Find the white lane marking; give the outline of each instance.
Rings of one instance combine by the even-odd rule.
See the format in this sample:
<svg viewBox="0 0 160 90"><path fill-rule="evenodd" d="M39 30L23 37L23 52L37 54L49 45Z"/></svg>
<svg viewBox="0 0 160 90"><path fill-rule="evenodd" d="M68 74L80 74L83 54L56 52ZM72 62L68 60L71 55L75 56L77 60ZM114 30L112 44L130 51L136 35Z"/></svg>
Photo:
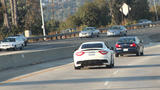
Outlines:
<svg viewBox="0 0 160 90"><path fill-rule="evenodd" d="M119 71L118 70L113 73L114 75L118 73Z"/></svg>
<svg viewBox="0 0 160 90"><path fill-rule="evenodd" d="M21 57L24 58L25 57L24 54L21 54Z"/></svg>
<svg viewBox="0 0 160 90"><path fill-rule="evenodd" d="M107 81L103 84L106 86L110 83Z"/></svg>
<svg viewBox="0 0 160 90"><path fill-rule="evenodd" d="M53 48L46 49L38 50L30 50L20 51L14 52L4 53L0 53L0 56L9 55L11 55L23 53L23 54L27 53L38 52L52 50L62 49L74 47L76 46L67 46L69 47L65 47Z"/></svg>

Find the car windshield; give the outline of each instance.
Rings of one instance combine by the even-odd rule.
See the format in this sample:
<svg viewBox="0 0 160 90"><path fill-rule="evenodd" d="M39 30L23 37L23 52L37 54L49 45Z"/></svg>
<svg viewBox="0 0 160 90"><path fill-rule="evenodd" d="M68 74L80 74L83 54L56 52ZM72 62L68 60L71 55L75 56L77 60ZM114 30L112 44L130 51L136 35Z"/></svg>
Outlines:
<svg viewBox="0 0 160 90"><path fill-rule="evenodd" d="M100 43L96 43L98 44L86 44L82 45L81 49L92 48L103 48L103 45Z"/></svg>
<svg viewBox="0 0 160 90"><path fill-rule="evenodd" d="M111 30L120 30L122 28L118 26L114 26L109 29Z"/></svg>
<svg viewBox="0 0 160 90"><path fill-rule="evenodd" d="M2 41L3 42L15 42L15 38L7 38Z"/></svg>
<svg viewBox="0 0 160 90"><path fill-rule="evenodd" d="M122 39L118 40L118 42L123 43L131 43L135 42L135 38L120 38Z"/></svg>
<svg viewBox="0 0 160 90"><path fill-rule="evenodd" d="M94 30L94 28L84 28L83 31Z"/></svg>

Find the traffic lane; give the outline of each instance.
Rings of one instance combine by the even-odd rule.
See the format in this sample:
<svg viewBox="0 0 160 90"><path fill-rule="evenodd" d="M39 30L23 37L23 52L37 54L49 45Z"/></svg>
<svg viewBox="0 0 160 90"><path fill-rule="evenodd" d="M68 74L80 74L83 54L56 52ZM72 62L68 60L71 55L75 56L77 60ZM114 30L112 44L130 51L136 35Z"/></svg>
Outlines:
<svg viewBox="0 0 160 90"><path fill-rule="evenodd" d="M106 33L103 34L101 34L100 37L96 38L97 37L91 38L85 38L79 39L81 38L75 38L60 40L49 41L34 43L29 43L27 47L25 47L23 51L34 50L40 50L52 48L63 47L65 47L69 45L73 46L71 45L77 46L83 42L90 41L109 41L110 44L111 42L111 46L114 46L115 42L117 41L119 37L107 37ZM132 30L128 30L128 31L127 35L130 36L137 36L141 38L144 42L145 44L149 44L151 42L159 40L158 36L157 38L155 38L155 34L158 35L156 34L160 33L159 28L159 26L156 27L150 28L138 29ZM0 55L5 55L19 53L23 53L20 51L0 51ZM153 36L154 36L154 38L150 37Z"/></svg>
<svg viewBox="0 0 160 90"><path fill-rule="evenodd" d="M62 40L52 41L41 42L35 43L31 43L27 45L29 46L25 47L24 48L23 50L13 51L12 50L6 51L0 51L0 56L3 55L7 55L21 53L32 52L38 50L43 50L47 49L45 50L56 48L68 47L71 46L78 47L81 43L91 41L107 41L111 43L110 47L111 46L115 46L114 45L116 41L119 37L106 37L106 36L105 34L101 34L101 37L97 38L81 38L83 39L78 38L74 38Z"/></svg>
<svg viewBox="0 0 160 90"><path fill-rule="evenodd" d="M42 64L30 65L27 66L14 68L6 70L0 71L0 82L2 82L10 79L16 77L31 73L39 71L50 68L59 66L67 64L73 62L72 59L61 59L63 60L58 60L47 62Z"/></svg>
<svg viewBox="0 0 160 90"><path fill-rule="evenodd" d="M160 67L160 63L159 59L160 57L160 53L158 49L160 47L156 47L158 48L155 48L146 53L145 56L141 56L145 58L143 58L136 62L132 63L130 63L126 66L117 66L117 68L122 69L119 73L110 80L107 89L112 90L160 90L160 73L159 71ZM129 58L133 58L133 56L129 56ZM130 59L132 60L136 59L134 58L135 59Z"/></svg>
<svg viewBox="0 0 160 90"><path fill-rule="evenodd" d="M134 55L128 55L123 57L117 58L116 57L115 63L116 61L115 68L111 69L101 68L86 68L79 70L74 70L73 67L73 63L62 66L55 68L50 68L46 70L38 72L34 74L29 74L26 76L19 77L11 80L9 83L2 85L0 89L7 90L11 90L9 89L16 90L28 90L26 89L35 90L64 90L76 90L74 89L83 90L107 90L105 89L117 90L121 89L122 90L127 89L125 90L132 89L134 90L141 89L143 90L149 87L153 90L159 90L160 78L160 72L156 72L160 69L160 63L159 59L160 55L159 50L160 46L156 46L154 47L150 47L146 49L145 50L145 56L142 56L138 57Z"/></svg>

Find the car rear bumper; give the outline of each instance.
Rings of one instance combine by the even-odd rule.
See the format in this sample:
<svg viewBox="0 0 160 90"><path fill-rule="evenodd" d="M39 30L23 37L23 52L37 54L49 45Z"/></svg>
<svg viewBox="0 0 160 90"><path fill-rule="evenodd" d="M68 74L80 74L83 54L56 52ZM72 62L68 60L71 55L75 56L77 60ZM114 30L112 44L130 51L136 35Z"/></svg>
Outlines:
<svg viewBox="0 0 160 90"><path fill-rule="evenodd" d="M91 66L102 65L106 65L110 62L109 61L104 59L105 60L89 60L77 61L76 63L77 65L86 66Z"/></svg>
<svg viewBox="0 0 160 90"><path fill-rule="evenodd" d="M115 50L116 55L117 53L120 54L136 54L138 52L137 48L126 48L129 50L125 51L123 48L120 50Z"/></svg>
<svg viewBox="0 0 160 90"><path fill-rule="evenodd" d="M0 47L0 50L4 50L11 49L15 48L11 46L9 47Z"/></svg>

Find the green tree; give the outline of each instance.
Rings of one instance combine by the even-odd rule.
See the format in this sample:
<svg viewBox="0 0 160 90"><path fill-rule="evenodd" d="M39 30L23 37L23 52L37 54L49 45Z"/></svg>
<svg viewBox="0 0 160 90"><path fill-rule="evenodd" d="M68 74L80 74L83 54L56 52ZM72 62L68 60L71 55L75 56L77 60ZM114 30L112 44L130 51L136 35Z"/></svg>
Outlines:
<svg viewBox="0 0 160 90"><path fill-rule="evenodd" d="M52 31L57 31L59 28L59 21L51 20L50 20L46 22L46 29L47 33L54 32Z"/></svg>
<svg viewBox="0 0 160 90"><path fill-rule="evenodd" d="M76 15L78 15L80 18L83 25L91 26L95 26L98 27L100 25L99 20L99 15L100 11L98 7L92 2L88 3L90 2L86 3L81 7L80 6L79 10Z"/></svg>
<svg viewBox="0 0 160 90"><path fill-rule="evenodd" d="M1 1L0 3L0 28L2 26L3 22L3 11Z"/></svg>
<svg viewBox="0 0 160 90"><path fill-rule="evenodd" d="M123 18L126 18L133 21L133 20L137 20L145 18L150 18L149 5L148 1L146 0L109 0L109 4L112 18L112 23L115 24L121 24L121 23L123 20ZM123 3L127 3L131 8L131 10L128 15L129 16L124 16L119 10L123 4Z"/></svg>
<svg viewBox="0 0 160 90"><path fill-rule="evenodd" d="M32 32L32 34L39 35L37 34L42 34L42 30L41 25L42 25L41 21L40 6L40 1L36 0L26 0L27 12L25 16L25 29L27 30L31 30Z"/></svg>
<svg viewBox="0 0 160 90"><path fill-rule="evenodd" d="M132 19L137 20L147 18L147 19L150 18L150 13L149 4L147 0L134 0L134 1L131 7L132 9L130 15Z"/></svg>
<svg viewBox="0 0 160 90"><path fill-rule="evenodd" d="M111 18L110 14L109 5L107 0L95 0L94 3L99 9L100 11L99 15L99 19L100 25L104 26L110 23L111 22Z"/></svg>

